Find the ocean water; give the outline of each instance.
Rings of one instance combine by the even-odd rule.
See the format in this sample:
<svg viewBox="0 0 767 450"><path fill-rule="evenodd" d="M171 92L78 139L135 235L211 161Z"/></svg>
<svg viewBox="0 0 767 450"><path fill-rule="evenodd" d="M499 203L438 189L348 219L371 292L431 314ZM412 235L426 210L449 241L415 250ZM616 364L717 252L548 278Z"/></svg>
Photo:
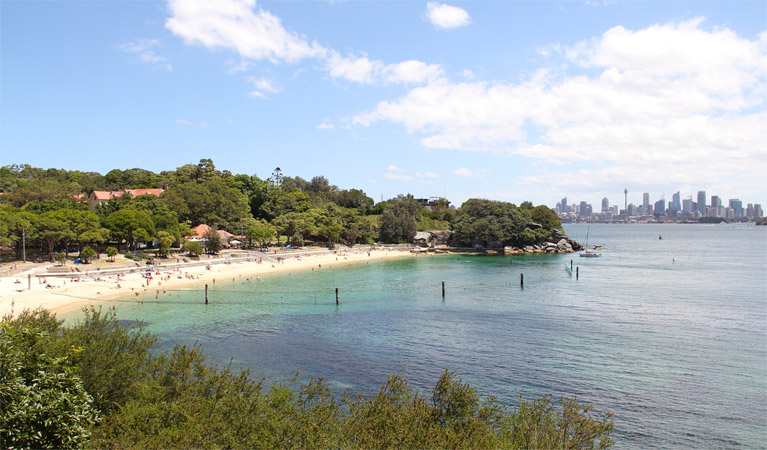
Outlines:
<svg viewBox="0 0 767 450"><path fill-rule="evenodd" d="M577 254L493 257L445 255L341 266L250 280L220 281L209 290L210 305L204 306L202 290L176 291L157 300L151 295L140 308L131 300L118 307L119 319L145 321L148 330L161 336L163 347L200 342L212 362L250 368L255 375L272 382L286 382L299 371L298 384L322 376L336 389L374 394L390 374L400 373L427 396L444 369L452 370L484 394L512 406L520 394L528 400L545 394L578 396L579 400L615 414L617 448L764 448L767 441L767 228L739 225L565 225L568 234L582 243L589 231L589 244L602 244L601 258L581 258ZM580 279L564 269L572 261ZM340 289L340 306L335 305L335 287ZM441 281L446 283L446 297L442 298Z"/></svg>

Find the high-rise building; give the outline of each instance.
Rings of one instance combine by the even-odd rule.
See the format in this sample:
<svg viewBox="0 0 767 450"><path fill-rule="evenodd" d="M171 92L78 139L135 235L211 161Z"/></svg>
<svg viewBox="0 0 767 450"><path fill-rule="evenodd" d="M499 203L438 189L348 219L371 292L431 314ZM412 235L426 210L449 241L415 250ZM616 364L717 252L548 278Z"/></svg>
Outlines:
<svg viewBox="0 0 767 450"><path fill-rule="evenodd" d="M754 218L757 219L761 219L764 215L761 205L762 204L754 204Z"/></svg>
<svg viewBox="0 0 767 450"><path fill-rule="evenodd" d="M671 206L669 209L673 212L672 215L675 215L676 212L681 210L680 192L678 190L678 192L672 195L672 199Z"/></svg>
<svg viewBox="0 0 767 450"><path fill-rule="evenodd" d="M729 206L733 211L734 218L737 218L742 216L742 202L738 199L730 199L729 202Z"/></svg>
<svg viewBox="0 0 767 450"><path fill-rule="evenodd" d="M602 206L601 211L604 212L608 212L609 210L609 202L607 198L606 197L602 199Z"/></svg>
<svg viewBox="0 0 767 450"><path fill-rule="evenodd" d="M567 197L563 197L561 201L561 211L564 213L568 212L567 211Z"/></svg>
<svg viewBox="0 0 767 450"><path fill-rule="evenodd" d="M624 209L628 210L627 209L628 204L627 201L627 188L624 188Z"/></svg>
<svg viewBox="0 0 767 450"><path fill-rule="evenodd" d="M752 202L747 204L746 213L746 217L749 218L753 218L754 216L754 210Z"/></svg>
<svg viewBox="0 0 767 450"><path fill-rule="evenodd" d="M654 215L656 216L660 216L665 215L666 204L665 199L661 198L661 199L656 202L655 201L654 210Z"/></svg>
<svg viewBox="0 0 767 450"><path fill-rule="evenodd" d="M697 198L697 205L698 211L702 214L700 215L704 215L706 211L706 192L704 191L698 191ZM713 200L713 195L712 198Z"/></svg>
<svg viewBox="0 0 767 450"><path fill-rule="evenodd" d="M651 214L652 206L650 202L650 194L648 193L643 193L643 205L642 203L643 208L643 212L646 216Z"/></svg>
<svg viewBox="0 0 767 450"><path fill-rule="evenodd" d="M709 216L714 217L721 217L723 216L721 200L718 196L712 195L711 200L710 211Z"/></svg>
<svg viewBox="0 0 767 450"><path fill-rule="evenodd" d="M683 212L685 216L690 216L692 213L692 207L693 203L691 195L690 197L688 197L683 200L682 211Z"/></svg>

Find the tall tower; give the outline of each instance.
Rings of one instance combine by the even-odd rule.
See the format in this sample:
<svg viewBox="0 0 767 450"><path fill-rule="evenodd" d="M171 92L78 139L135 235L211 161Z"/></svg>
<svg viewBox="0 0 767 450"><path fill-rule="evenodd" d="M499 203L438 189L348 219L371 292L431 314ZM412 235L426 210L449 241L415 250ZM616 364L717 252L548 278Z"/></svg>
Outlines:
<svg viewBox="0 0 767 450"><path fill-rule="evenodd" d="M701 215L705 215L706 211L706 192L704 191L698 191L697 198L697 208Z"/></svg>
<svg viewBox="0 0 767 450"><path fill-rule="evenodd" d="M624 209L627 213L627 188L624 188Z"/></svg>

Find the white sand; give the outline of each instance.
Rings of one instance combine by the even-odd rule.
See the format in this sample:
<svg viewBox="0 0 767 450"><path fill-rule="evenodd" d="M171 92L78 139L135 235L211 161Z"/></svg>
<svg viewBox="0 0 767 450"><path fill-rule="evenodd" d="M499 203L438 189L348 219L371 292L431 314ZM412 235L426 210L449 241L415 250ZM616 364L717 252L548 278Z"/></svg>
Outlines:
<svg viewBox="0 0 767 450"><path fill-rule="evenodd" d="M12 312L17 314L23 310L41 307L60 313L79 309L85 305L109 305L113 300L134 297L140 294L210 283L217 279L223 281L228 279L311 269L322 265L322 268L337 268L364 262L415 256L407 251L373 250L359 248L354 250L339 250L337 254L329 253L319 255L298 257L290 253L275 254L284 260L280 263L262 262L233 262L229 265L225 259L209 260L210 266L186 266L182 263L179 269L165 269L163 265L178 265L169 260L152 269L152 279L147 281L143 273L131 273L120 276L89 270L87 275L88 266L79 266L82 273L77 282L67 277L32 276L30 289L27 275L0 277L0 317Z"/></svg>

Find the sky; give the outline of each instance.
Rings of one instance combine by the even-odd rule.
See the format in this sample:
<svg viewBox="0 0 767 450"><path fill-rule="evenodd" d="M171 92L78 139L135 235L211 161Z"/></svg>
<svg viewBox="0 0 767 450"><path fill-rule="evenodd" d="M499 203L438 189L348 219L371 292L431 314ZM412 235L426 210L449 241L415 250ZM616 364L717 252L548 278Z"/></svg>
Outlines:
<svg viewBox="0 0 767 450"><path fill-rule="evenodd" d="M641 205L643 192L650 192L652 202L680 191L682 199L703 190L712 195L767 205L767 1L412 1L259 1L255 0L81 1L0 0L0 165L16 164L100 172L138 167L158 172L211 157L217 169L267 178L277 166L288 176L323 176L341 188L360 188L377 201L408 193L418 198L444 196L457 206L471 197L554 206L565 195L569 202L587 201L599 208L603 197L622 207L624 189L629 189L628 201Z"/></svg>

